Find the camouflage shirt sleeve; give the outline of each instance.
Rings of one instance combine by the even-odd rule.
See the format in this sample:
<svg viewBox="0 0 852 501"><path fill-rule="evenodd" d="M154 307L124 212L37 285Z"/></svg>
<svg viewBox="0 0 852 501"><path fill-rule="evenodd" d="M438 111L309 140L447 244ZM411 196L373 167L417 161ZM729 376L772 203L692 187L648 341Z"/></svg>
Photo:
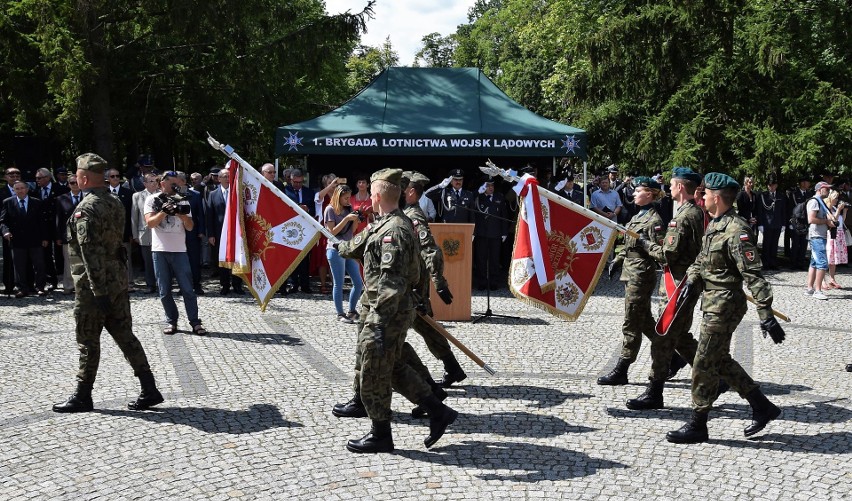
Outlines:
<svg viewBox="0 0 852 501"><path fill-rule="evenodd" d="M448 285L443 273L444 266L443 257L443 252L438 246L427 224L421 221L411 219L420 244L420 255L425 263L436 289L446 288Z"/></svg>
<svg viewBox="0 0 852 501"><path fill-rule="evenodd" d="M364 254L370 230L369 224L365 229L357 234L350 240L341 242L337 247L339 255L344 258L351 259L355 259L363 262Z"/></svg>
<svg viewBox="0 0 852 501"><path fill-rule="evenodd" d="M731 250L731 256L757 304L757 313L762 321L773 317L771 307L773 299L771 285L766 281L761 272L762 266L758 251L755 244L756 240L750 228L744 224L740 226L738 232L730 233L728 245Z"/></svg>
<svg viewBox="0 0 852 501"><path fill-rule="evenodd" d="M95 296L103 296L108 294L108 284L109 278L106 264L108 248L98 237L102 232L99 223L90 207L80 208L72 217L76 218L75 226L80 257L84 265L90 288Z"/></svg>

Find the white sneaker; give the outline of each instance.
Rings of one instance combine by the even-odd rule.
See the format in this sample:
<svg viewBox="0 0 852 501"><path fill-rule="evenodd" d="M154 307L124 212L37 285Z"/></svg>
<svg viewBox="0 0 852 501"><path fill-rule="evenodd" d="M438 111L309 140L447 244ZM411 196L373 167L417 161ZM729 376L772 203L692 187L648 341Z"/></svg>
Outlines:
<svg viewBox="0 0 852 501"><path fill-rule="evenodd" d="M822 291L818 290L814 291L812 296L814 299L823 300L827 300L828 298Z"/></svg>

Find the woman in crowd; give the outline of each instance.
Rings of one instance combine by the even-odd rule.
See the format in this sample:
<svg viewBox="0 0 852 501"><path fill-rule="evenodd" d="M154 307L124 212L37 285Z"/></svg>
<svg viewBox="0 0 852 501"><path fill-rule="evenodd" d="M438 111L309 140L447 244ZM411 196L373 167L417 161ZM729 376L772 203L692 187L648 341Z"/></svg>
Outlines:
<svg viewBox="0 0 852 501"><path fill-rule="evenodd" d="M357 308L357 303L363 288L363 284L359 268L359 264L356 260L342 258L331 243L327 243L326 248L327 260L330 266L333 282L332 296L338 316L338 320L344 323L353 324L358 319ZM347 241L351 239L355 228L359 222L359 215L352 210L350 203L351 199L351 188L346 185L337 185L331 197L330 204L325 209L323 219L325 227L341 241ZM343 286L345 274L349 275L353 285L349 295L349 308L348 313L344 313L342 304Z"/></svg>
<svg viewBox="0 0 852 501"><path fill-rule="evenodd" d="M358 173L355 178L357 191L351 198L351 206L353 211L358 211L362 216L353 234L358 234L366 227L369 222L373 220L372 209L372 203L370 198L370 194L368 190L370 185L368 176L362 173Z"/></svg>
<svg viewBox="0 0 852 501"><path fill-rule="evenodd" d="M825 277L827 283L824 289L840 289L842 288L836 280L836 266L839 264L848 264L848 253L846 244L844 231L847 212L847 203L841 200L840 193L836 190L832 188L826 201L826 206L836 222L835 228L831 228L829 236L826 243L826 250L829 267L828 273Z"/></svg>
<svg viewBox="0 0 852 501"><path fill-rule="evenodd" d="M326 251L327 238L321 235L316 245L311 252L309 274L312 276L318 276L320 281L320 294L329 294L329 289L327 285L328 279L329 265L326 255ZM338 180L335 174L331 173L323 176L321 182L321 190L316 193L314 201L315 205L315 212L317 219L322 222L325 209L327 208L331 199L331 193L343 179Z"/></svg>
<svg viewBox="0 0 852 501"><path fill-rule="evenodd" d="M757 222L755 208L756 203L754 191L753 193L754 182L753 178L748 176L744 178L743 185L743 190L737 195L736 202L737 212L739 216L744 218L751 227L753 232L757 235Z"/></svg>

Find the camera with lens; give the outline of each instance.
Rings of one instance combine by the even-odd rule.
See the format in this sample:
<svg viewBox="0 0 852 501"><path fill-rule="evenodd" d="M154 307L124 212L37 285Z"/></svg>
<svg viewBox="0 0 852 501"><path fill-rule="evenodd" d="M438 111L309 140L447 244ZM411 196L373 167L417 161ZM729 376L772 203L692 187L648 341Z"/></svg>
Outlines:
<svg viewBox="0 0 852 501"><path fill-rule="evenodd" d="M353 213L357 215L358 219L360 222L364 222L366 220L366 216L363 211L359 209L360 210L354 210Z"/></svg>
<svg viewBox="0 0 852 501"><path fill-rule="evenodd" d="M164 213L171 216L178 214L188 215L191 209L189 204L182 204L182 202L188 198L184 195L177 193L170 195L161 192L154 201L153 207L155 211Z"/></svg>

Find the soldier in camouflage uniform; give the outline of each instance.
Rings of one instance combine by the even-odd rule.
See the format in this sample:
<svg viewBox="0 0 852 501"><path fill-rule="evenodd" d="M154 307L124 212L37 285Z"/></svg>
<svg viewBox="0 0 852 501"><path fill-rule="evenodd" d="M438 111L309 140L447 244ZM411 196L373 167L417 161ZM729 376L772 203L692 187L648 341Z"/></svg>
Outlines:
<svg viewBox="0 0 852 501"><path fill-rule="evenodd" d="M142 390L137 400L128 404L131 410L143 410L164 401L157 388L145 352L138 339L133 335L126 268L127 260L123 246L124 208L120 200L104 186L105 160L95 154L89 153L77 157L77 177L80 188L88 192L67 223L66 237L69 242L70 267L76 291L74 314L76 322L76 337L80 353L77 389L67 401L53 406L55 412L85 412L94 409L91 394L99 365L101 332L105 327L119 347L140 381Z"/></svg>
<svg viewBox="0 0 852 501"><path fill-rule="evenodd" d="M662 244L663 232L663 222L651 203L661 197L661 185L648 177L640 176L635 179L634 201L641 208L625 227L641 235L638 239L626 234L623 247L614 260L615 265L623 263L622 280L627 282L625 289L625 314L623 324L623 342L621 354L616 366L611 372L597 379L598 385L627 385L627 370L631 363L635 361L641 346L643 334L653 341L655 334L655 321L651 312L651 298L657 282L657 262L646 250L646 240L657 245ZM659 370L668 370L668 361L654 361L662 367L653 368L655 372Z"/></svg>
<svg viewBox="0 0 852 501"><path fill-rule="evenodd" d="M434 444L457 417L457 412L444 405L435 396L426 381L403 360L402 353L406 335L415 315L414 307L417 301L414 290L420 280L421 269L418 243L411 224L398 208L402 170L397 169L384 169L371 176L371 195L374 212L379 216L369 229L349 241L340 243L337 247L341 257L360 259L364 266L365 288L360 301L354 389L372 421L371 431L361 438L350 440L346 448L353 452L389 452L394 450L390 426L392 389L396 389L407 398L426 408L430 417L430 433L424 442L427 448Z"/></svg>
<svg viewBox="0 0 852 501"><path fill-rule="evenodd" d="M677 301L688 301L703 290L701 309L703 313L700 336L693 368L692 390L693 410L691 421L679 429L666 434L667 440L676 443L698 443L708 440L707 417L718 394L719 377L723 377L752 407L752 423L744 429L745 436L750 436L762 430L768 422L778 417L781 411L764 396L758 385L730 355L731 336L747 311L747 304L743 287L744 280L755 300L762 330L778 344L784 339L784 333L774 316L771 307L773 298L771 287L761 274L761 263L756 246L756 240L747 222L736 214L732 207L740 186L732 177L719 173L710 173L705 178L705 207L713 218L706 230L701 251L696 260L688 269L685 287Z"/></svg>
<svg viewBox="0 0 852 501"><path fill-rule="evenodd" d="M685 167L677 167L672 170L671 185L671 197L680 204L673 218L669 223L662 244L645 240L644 246L649 255L666 266L676 284L680 283L686 273L687 268L693 263L700 250L704 231L704 211L694 203L694 191L702 181L702 176ZM651 352L652 364L649 386L641 396L627 401L627 407L634 410L656 409L663 408L663 389L666 380L674 376L670 371L676 371L694 360L697 344L690 331L696 298L686 304L672 322L665 336L652 336ZM660 288L661 301L659 312L665 310L668 300L664 284L662 282ZM663 364L655 362L672 360L673 367L666 368Z"/></svg>

